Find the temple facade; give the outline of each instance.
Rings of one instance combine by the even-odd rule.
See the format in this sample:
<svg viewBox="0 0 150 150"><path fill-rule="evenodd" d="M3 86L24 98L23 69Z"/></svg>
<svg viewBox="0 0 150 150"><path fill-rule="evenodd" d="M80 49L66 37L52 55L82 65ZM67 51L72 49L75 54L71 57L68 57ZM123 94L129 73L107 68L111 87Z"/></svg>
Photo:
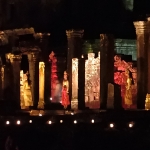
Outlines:
<svg viewBox="0 0 150 150"><path fill-rule="evenodd" d="M10 104L15 110L22 109L50 109L55 104L60 106L59 109L71 109L75 110L82 109L116 109L114 108L122 109L122 108L126 109L149 108L149 71L148 62L149 24L149 20L142 22L134 22L137 35L137 47L134 40L116 39L110 34L100 34L100 39L93 42L83 39L84 30L67 30L66 33L68 43L67 54L63 55L58 54L52 50L48 51L47 43L51 33L35 33L34 28L30 28L9 30L0 31L0 44L1 48L0 71L1 75L0 84L0 99L1 103ZM146 45L143 45L143 39Z"/></svg>

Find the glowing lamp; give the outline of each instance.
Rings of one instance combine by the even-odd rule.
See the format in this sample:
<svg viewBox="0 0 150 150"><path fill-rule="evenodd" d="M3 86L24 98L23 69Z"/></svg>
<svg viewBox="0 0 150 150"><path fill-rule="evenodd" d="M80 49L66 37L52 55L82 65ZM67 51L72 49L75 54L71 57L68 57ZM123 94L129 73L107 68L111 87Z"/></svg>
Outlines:
<svg viewBox="0 0 150 150"><path fill-rule="evenodd" d="M63 120L60 120L60 123L63 123Z"/></svg>
<svg viewBox="0 0 150 150"><path fill-rule="evenodd" d="M6 121L6 125L9 125L11 123L8 121Z"/></svg>
<svg viewBox="0 0 150 150"><path fill-rule="evenodd" d="M48 124L52 124L52 121L48 121Z"/></svg>
<svg viewBox="0 0 150 150"><path fill-rule="evenodd" d="M29 123L32 123L32 120L29 120Z"/></svg>
<svg viewBox="0 0 150 150"><path fill-rule="evenodd" d="M71 115L74 115L73 111L72 113L71 111Z"/></svg>
<svg viewBox="0 0 150 150"><path fill-rule="evenodd" d="M74 124L77 124L77 120L74 120Z"/></svg>
<svg viewBox="0 0 150 150"><path fill-rule="evenodd" d="M16 123L18 124L16 125L20 125L21 123L19 119Z"/></svg>
<svg viewBox="0 0 150 150"><path fill-rule="evenodd" d="M52 97L50 97L50 100L52 100Z"/></svg>
<svg viewBox="0 0 150 150"><path fill-rule="evenodd" d="M40 114L39 112L39 116L42 116L41 112Z"/></svg>
<svg viewBox="0 0 150 150"><path fill-rule="evenodd" d="M133 123L129 123L129 128L132 128L134 124Z"/></svg>
<svg viewBox="0 0 150 150"><path fill-rule="evenodd" d="M94 119L93 120L92 118L91 123L94 123Z"/></svg>
<svg viewBox="0 0 150 150"><path fill-rule="evenodd" d="M114 124L112 123L108 126L110 126L110 128L114 128Z"/></svg>

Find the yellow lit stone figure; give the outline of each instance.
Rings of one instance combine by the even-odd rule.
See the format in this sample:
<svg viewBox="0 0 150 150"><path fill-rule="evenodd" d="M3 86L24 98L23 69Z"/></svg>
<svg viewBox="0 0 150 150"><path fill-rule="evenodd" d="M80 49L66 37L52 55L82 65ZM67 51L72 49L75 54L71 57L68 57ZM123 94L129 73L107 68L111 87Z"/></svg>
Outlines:
<svg viewBox="0 0 150 150"><path fill-rule="evenodd" d="M145 109L148 110L150 109L150 94L147 94L146 96L145 105Z"/></svg>
<svg viewBox="0 0 150 150"><path fill-rule="evenodd" d="M38 108L40 109L44 109L44 78L45 66L44 62L39 62L39 97Z"/></svg>
<svg viewBox="0 0 150 150"><path fill-rule="evenodd" d="M26 76L27 78L24 82L23 86L24 88L23 87L24 93L24 98L25 106L28 110L30 106L33 106L33 102L32 98L31 87L32 86L31 83L30 76L27 72Z"/></svg>
<svg viewBox="0 0 150 150"><path fill-rule="evenodd" d="M131 108L129 107L131 106L133 102L132 101L132 83L133 85L132 73L128 70L127 69L126 74L127 78L126 85L125 100L125 104L127 105L127 108Z"/></svg>

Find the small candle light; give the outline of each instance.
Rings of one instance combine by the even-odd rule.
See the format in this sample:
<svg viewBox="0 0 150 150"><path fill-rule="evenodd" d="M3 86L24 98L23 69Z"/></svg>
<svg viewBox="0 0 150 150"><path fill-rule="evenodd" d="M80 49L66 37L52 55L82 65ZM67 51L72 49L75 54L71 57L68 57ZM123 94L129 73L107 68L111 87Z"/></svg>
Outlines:
<svg viewBox="0 0 150 150"><path fill-rule="evenodd" d="M60 123L63 123L63 120L60 120Z"/></svg>
<svg viewBox="0 0 150 150"><path fill-rule="evenodd" d="M20 125L21 123L21 121L19 119L17 122L17 125Z"/></svg>
<svg viewBox="0 0 150 150"><path fill-rule="evenodd" d="M92 119L91 122L94 123L94 119Z"/></svg>
<svg viewBox="0 0 150 150"><path fill-rule="evenodd" d="M77 124L77 120L74 120L74 124Z"/></svg>
<svg viewBox="0 0 150 150"><path fill-rule="evenodd" d="M6 124L9 125L11 123L8 121L6 121Z"/></svg>
<svg viewBox="0 0 150 150"><path fill-rule="evenodd" d="M114 126L114 124L112 122L110 125L110 128L113 128Z"/></svg>
<svg viewBox="0 0 150 150"><path fill-rule="evenodd" d="M29 123L32 123L32 120L29 120Z"/></svg>
<svg viewBox="0 0 150 150"><path fill-rule="evenodd" d="M52 124L52 121L48 121L48 124Z"/></svg>

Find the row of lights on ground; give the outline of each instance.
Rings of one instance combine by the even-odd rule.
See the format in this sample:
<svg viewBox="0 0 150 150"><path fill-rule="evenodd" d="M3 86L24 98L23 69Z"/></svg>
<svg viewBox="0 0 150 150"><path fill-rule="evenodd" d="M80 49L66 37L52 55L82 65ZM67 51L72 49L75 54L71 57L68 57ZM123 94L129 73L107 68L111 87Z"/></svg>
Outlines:
<svg viewBox="0 0 150 150"><path fill-rule="evenodd" d="M109 126L110 128L114 128L115 126L115 124L114 123L110 123ZM132 128L134 125L134 123L130 123L128 124L129 128ZM20 119L19 121L18 119L16 122L17 125L20 125L21 123ZM9 125L10 123L10 121L6 121L6 125ZM52 121L50 120L46 123L51 124L52 124ZM77 124L77 120L74 120L73 123L76 124ZM95 122L93 118L91 121L91 123L94 123ZM29 120L30 125L32 122L32 120ZM60 120L60 123L63 123L63 120Z"/></svg>

